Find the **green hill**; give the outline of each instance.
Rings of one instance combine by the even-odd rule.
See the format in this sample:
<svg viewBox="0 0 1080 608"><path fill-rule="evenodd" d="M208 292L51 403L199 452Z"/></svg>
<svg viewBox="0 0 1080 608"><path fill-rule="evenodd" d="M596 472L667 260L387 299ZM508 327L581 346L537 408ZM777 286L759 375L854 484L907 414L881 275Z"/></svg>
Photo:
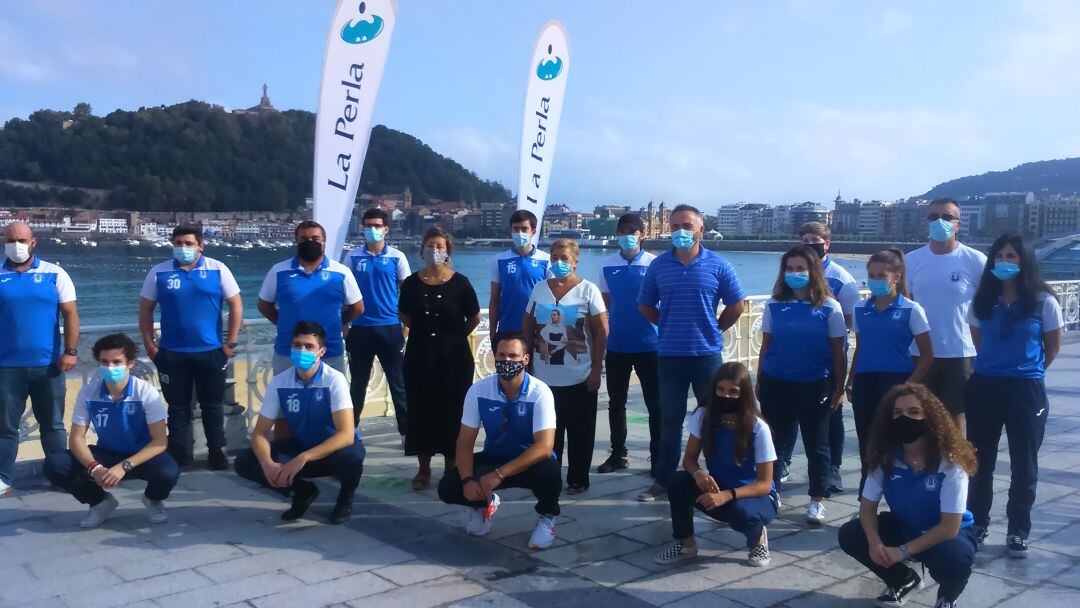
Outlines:
<svg viewBox="0 0 1080 608"><path fill-rule="evenodd" d="M147 211L289 210L300 207L311 192L315 114L294 110L248 115L231 114L220 107L197 101L130 111L117 110L103 117L94 116L88 104L80 104L71 112L40 110L26 119L11 119L0 132L0 179L51 184L51 190L36 190L1 184L0 196L24 204L39 204L44 197L51 202L74 204L78 194L64 188L104 189L111 193L100 204L105 207ZM415 137L380 125L374 126L359 192L373 194L401 193L408 186L420 205L432 198L452 201L481 202L510 200L510 192L499 183L483 180L451 159L439 155Z"/></svg>
<svg viewBox="0 0 1080 608"><path fill-rule="evenodd" d="M1080 157L1025 163L1005 171L993 171L978 175L959 178L938 185L920 197L930 199L947 196L958 199L993 192L1034 192L1038 196L1050 194L1059 194L1068 195L1080 192Z"/></svg>

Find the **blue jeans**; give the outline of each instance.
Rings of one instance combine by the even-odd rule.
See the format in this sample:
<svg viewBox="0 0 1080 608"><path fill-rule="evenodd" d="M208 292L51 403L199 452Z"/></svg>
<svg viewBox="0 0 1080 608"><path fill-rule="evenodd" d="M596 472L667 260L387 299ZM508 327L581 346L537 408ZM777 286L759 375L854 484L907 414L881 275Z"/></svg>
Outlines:
<svg viewBox="0 0 1080 608"><path fill-rule="evenodd" d="M382 326L354 326L350 328L346 341L351 378L351 394L353 402L354 419L358 425L364 405L367 387L372 373L374 359L378 357L385 376L394 407L399 435L404 435L406 430L407 412L403 374L403 367L405 342L401 324Z"/></svg>
<svg viewBox="0 0 1080 608"><path fill-rule="evenodd" d="M703 404L711 390L714 375L722 364L722 357L719 352L713 355L697 356L658 356L658 371L660 390L660 438L659 461L656 467L655 480L666 487L668 479L676 470L682 451L682 437L683 425L687 411L688 391L692 386L699 405Z"/></svg>
<svg viewBox="0 0 1080 608"><path fill-rule="evenodd" d="M47 479L56 486L71 494L81 503L94 506L106 498L108 492L97 484L69 450L47 455L44 466L44 473ZM148 482L144 494L148 499L157 501L166 500L180 477L180 467L168 452L163 452L132 469L123 479L138 479ZM113 451L93 444L89 449L96 461L107 467L114 466L133 455Z"/></svg>
<svg viewBox="0 0 1080 608"><path fill-rule="evenodd" d="M17 455L19 439L19 426L29 396L34 416L39 425L41 445L46 455L66 451L67 437L63 419L66 391L64 375L56 365L30 367L0 367L0 480L10 485L13 465Z"/></svg>

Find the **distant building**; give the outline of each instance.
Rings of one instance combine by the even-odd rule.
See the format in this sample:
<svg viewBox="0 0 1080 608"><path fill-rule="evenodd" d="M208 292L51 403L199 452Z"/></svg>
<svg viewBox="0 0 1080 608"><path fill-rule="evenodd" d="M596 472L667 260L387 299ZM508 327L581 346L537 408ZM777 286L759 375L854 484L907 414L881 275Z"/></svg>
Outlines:
<svg viewBox="0 0 1080 608"><path fill-rule="evenodd" d="M822 206L813 202L809 201L793 205L790 212L791 216L791 229L794 231L806 223L813 221L820 222L830 226L831 222L831 212Z"/></svg>
<svg viewBox="0 0 1080 608"><path fill-rule="evenodd" d="M103 217L98 219L97 231L102 234L126 234L129 232L128 227L128 220L125 218L105 218Z"/></svg>
<svg viewBox="0 0 1080 608"><path fill-rule="evenodd" d="M271 113L278 113L277 109L272 104L268 95L268 86L264 82L262 90L262 96L258 105L245 109L241 109L233 110L233 114L240 115L259 116Z"/></svg>
<svg viewBox="0 0 1080 608"><path fill-rule="evenodd" d="M1045 201L1040 201L1039 206L1038 223L1036 232L1037 236L1055 237L1080 233L1080 196L1065 197L1057 196Z"/></svg>
<svg viewBox="0 0 1080 608"><path fill-rule="evenodd" d="M861 206L861 201L856 199L851 203L844 202L839 193L834 200L833 221L831 228L834 238L838 235L851 236L859 235L859 226Z"/></svg>

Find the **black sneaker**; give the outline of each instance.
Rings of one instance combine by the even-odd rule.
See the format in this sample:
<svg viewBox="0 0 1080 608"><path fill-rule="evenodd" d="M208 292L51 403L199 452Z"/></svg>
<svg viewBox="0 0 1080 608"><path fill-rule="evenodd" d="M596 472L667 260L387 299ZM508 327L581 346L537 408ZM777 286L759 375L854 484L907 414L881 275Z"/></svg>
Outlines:
<svg viewBox="0 0 1080 608"><path fill-rule="evenodd" d="M222 470L227 470L229 467L229 462L228 458L222 449L212 449L209 451L208 466L209 470L219 471Z"/></svg>
<svg viewBox="0 0 1080 608"><path fill-rule="evenodd" d="M781 467L781 471L780 482L786 482L790 479L790 475L789 466L787 463L783 463Z"/></svg>
<svg viewBox="0 0 1080 608"><path fill-rule="evenodd" d="M910 569L909 579L898 588L889 587L880 595L876 599L876 606L883 608L893 608L902 606L907 597L920 588L921 580L917 573Z"/></svg>
<svg viewBox="0 0 1080 608"><path fill-rule="evenodd" d="M292 506L280 516L283 521L291 521L296 520L303 516L306 511L315 500L319 494L318 487L312 482L301 479L301 483L294 484Z"/></svg>
<svg viewBox="0 0 1080 608"><path fill-rule="evenodd" d="M587 491L589 486L587 485L568 485L566 489L566 495L576 495L581 494Z"/></svg>
<svg viewBox="0 0 1080 608"><path fill-rule="evenodd" d="M335 525L340 524L348 520L351 516L353 500L353 494L346 496L339 496L334 508L329 517L329 523Z"/></svg>
<svg viewBox="0 0 1080 608"><path fill-rule="evenodd" d="M1011 535L1007 537L1007 549L1009 558L1022 559L1026 559L1028 556L1028 545L1026 539L1016 535Z"/></svg>
<svg viewBox="0 0 1080 608"><path fill-rule="evenodd" d="M605 462L598 466L597 472L603 474L610 473L619 470L628 468L628 458L624 455L619 455L612 453Z"/></svg>

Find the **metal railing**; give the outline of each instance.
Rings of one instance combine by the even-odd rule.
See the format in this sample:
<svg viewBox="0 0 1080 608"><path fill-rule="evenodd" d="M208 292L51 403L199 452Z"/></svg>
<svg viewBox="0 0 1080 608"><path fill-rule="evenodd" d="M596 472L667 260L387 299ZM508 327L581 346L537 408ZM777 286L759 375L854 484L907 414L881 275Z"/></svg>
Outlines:
<svg viewBox="0 0 1080 608"><path fill-rule="evenodd" d="M272 377L273 343L277 328L266 319L246 319L243 324L237 351L229 363L228 375L232 401L242 406L250 429L268 382ZM763 306L769 296L750 296L746 312L724 334L724 361L738 361L753 369L757 364L761 343L761 325ZM83 326L79 341L80 362L73 373L86 383L97 368L90 356L92 343L108 333L124 332L137 339L139 332L137 324ZM1063 307L1066 331L1080 330L1080 280L1050 282ZM383 416L393 415L393 406L384 374L376 359L365 397L365 411L380 411ZM488 314L484 308L481 323L471 337L477 378L493 373ZM156 371L149 358L139 357L134 370L135 375L160 387ZM20 442L38 429L30 411L26 411L20 429Z"/></svg>

